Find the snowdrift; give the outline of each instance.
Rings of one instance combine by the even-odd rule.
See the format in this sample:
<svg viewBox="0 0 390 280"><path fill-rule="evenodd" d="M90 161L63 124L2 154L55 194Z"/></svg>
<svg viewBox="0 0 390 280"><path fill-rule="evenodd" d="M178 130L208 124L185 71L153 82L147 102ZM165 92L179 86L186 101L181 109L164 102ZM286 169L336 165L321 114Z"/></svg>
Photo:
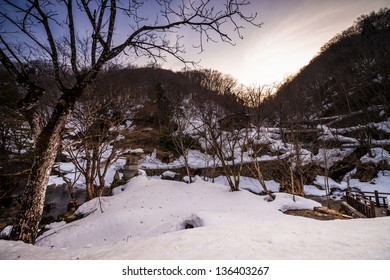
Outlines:
<svg viewBox="0 0 390 280"><path fill-rule="evenodd" d="M202 181L199 177L191 184L153 179L143 176L138 176L125 185L115 189L113 197L97 198L82 205L76 213L84 218L68 224L53 224L50 230L41 235L34 246L18 242L0 240L0 259L186 259L390 259L390 217L373 219L353 220L320 221L282 214L289 209L312 209L320 204L298 196L295 203L289 194L276 193L276 201L268 202L265 196L259 196L246 191L232 192L225 186Z"/></svg>

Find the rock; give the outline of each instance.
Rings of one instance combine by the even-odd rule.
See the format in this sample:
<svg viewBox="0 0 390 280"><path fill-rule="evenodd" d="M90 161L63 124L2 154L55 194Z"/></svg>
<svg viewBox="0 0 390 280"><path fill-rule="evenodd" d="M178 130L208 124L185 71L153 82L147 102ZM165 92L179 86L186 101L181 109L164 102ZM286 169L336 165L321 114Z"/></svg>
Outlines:
<svg viewBox="0 0 390 280"><path fill-rule="evenodd" d="M175 172L171 171L166 171L162 173L161 178L163 180L179 180L179 174Z"/></svg>
<svg viewBox="0 0 390 280"><path fill-rule="evenodd" d="M76 201L71 200L68 204L67 207L67 211L70 211L75 212L79 206L80 206L78 202Z"/></svg>
<svg viewBox="0 0 390 280"><path fill-rule="evenodd" d="M377 178L378 171L376 166L375 163L371 162L366 162L368 163L363 163L359 164L356 168L356 172L355 173L352 177L356 179L358 179L362 182L368 182L372 181L376 176Z"/></svg>
<svg viewBox="0 0 390 280"><path fill-rule="evenodd" d="M123 174L125 181L127 181L134 177L138 175L139 173L138 168L139 170L139 165L137 164L130 164L132 165L125 163L127 164L123 166Z"/></svg>
<svg viewBox="0 0 390 280"><path fill-rule="evenodd" d="M54 222L55 222L56 219L52 216L50 215L48 216L43 216L41 219L40 224L44 224L45 225L50 224Z"/></svg>
<svg viewBox="0 0 390 280"><path fill-rule="evenodd" d="M44 211L51 213L50 212L50 211L57 208L57 204L54 202L49 202L51 203L47 203L44 207Z"/></svg>
<svg viewBox="0 0 390 280"><path fill-rule="evenodd" d="M74 216L74 212L70 211L71 212L68 212L64 214L59 215L58 218L59 221L65 221L67 223L73 222L74 221L78 219L78 218L75 214Z"/></svg>
<svg viewBox="0 0 390 280"><path fill-rule="evenodd" d="M7 239L9 238L13 227L10 225L6 226L0 233L0 239Z"/></svg>

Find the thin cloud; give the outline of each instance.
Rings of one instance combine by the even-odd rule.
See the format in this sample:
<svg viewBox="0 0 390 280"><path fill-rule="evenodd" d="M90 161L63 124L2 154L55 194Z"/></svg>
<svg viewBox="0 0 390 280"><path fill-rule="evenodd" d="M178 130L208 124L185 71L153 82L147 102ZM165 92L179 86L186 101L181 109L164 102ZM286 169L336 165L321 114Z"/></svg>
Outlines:
<svg viewBox="0 0 390 280"><path fill-rule="evenodd" d="M187 57L196 60L200 59L203 67L216 69L237 78L243 84L267 84L280 81L287 76L295 73L309 62L318 52L323 45L333 37L353 24L359 16L377 10L390 4L390 0L375 0L371 1L363 0L330 0L326 1L316 0L281 0L277 1L263 0L261 1L253 1L253 11L257 11L259 20L265 22L261 28L247 27L244 31L244 40L237 40L235 48L225 44L207 44L204 53L200 54L188 47Z"/></svg>

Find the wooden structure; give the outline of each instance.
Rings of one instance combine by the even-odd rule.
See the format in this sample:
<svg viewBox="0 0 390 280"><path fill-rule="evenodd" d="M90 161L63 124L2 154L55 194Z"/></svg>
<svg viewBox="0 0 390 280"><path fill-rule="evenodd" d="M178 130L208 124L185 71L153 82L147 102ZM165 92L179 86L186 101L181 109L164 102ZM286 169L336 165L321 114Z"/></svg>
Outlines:
<svg viewBox="0 0 390 280"><path fill-rule="evenodd" d="M389 203L387 197L390 196L390 193L380 193L377 191L372 192L368 192L364 191L366 192L361 192L361 195L365 198L370 201L374 201L377 208L378 207L382 207L387 208L389 207Z"/></svg>
<svg viewBox="0 0 390 280"><path fill-rule="evenodd" d="M369 200L365 197L362 195L358 193L354 193L349 191L346 191L346 200L348 204L368 218L375 218L376 216L375 206L375 202L371 200Z"/></svg>
<svg viewBox="0 0 390 280"><path fill-rule="evenodd" d="M315 128L281 128L280 131L282 138L285 142L292 143L296 141L303 142L311 142L315 141L318 137L321 131L319 129Z"/></svg>
<svg viewBox="0 0 390 280"><path fill-rule="evenodd" d="M347 190L346 193L346 200L348 204L357 210L365 216L369 218L373 218L376 216L375 211L375 207L379 208L380 207L387 208L387 215L390 215L388 197L390 197L390 193L381 193L377 191L371 192L364 192L354 193Z"/></svg>

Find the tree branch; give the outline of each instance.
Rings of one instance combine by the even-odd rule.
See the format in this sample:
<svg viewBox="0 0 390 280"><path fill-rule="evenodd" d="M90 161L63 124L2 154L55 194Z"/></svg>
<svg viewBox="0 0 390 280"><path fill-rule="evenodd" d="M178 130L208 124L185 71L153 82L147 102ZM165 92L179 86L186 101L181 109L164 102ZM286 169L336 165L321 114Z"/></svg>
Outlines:
<svg viewBox="0 0 390 280"><path fill-rule="evenodd" d="M79 72L77 66L77 48L75 34L74 22L73 9L73 0L68 0L66 3L67 7L68 15L69 24L68 22L69 30L70 41L71 55L71 64L72 70L77 79L79 76Z"/></svg>

